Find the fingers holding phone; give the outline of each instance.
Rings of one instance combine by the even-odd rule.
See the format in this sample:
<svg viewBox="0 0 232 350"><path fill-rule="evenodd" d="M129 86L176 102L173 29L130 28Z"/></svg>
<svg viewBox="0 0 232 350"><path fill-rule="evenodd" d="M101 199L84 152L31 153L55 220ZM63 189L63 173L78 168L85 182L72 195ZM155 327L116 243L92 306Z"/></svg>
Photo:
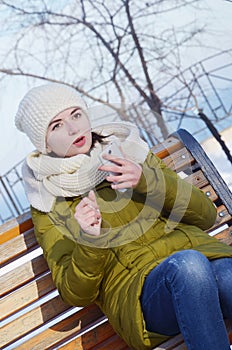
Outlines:
<svg viewBox="0 0 232 350"><path fill-rule="evenodd" d="M128 188L132 188L137 185L141 176L142 171L142 167L138 164L131 161L125 158L124 157L120 149L116 143L112 143L105 149L101 156L101 161L103 165L100 166L99 169L100 170L108 172L110 174L106 178L106 180L112 183L111 187L119 191L124 191Z"/></svg>

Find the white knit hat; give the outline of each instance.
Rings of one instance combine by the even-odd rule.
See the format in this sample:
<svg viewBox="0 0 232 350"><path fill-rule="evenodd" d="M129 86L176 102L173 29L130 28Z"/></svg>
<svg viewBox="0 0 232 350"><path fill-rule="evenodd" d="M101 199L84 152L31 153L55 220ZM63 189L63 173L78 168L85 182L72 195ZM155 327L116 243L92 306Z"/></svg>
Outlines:
<svg viewBox="0 0 232 350"><path fill-rule="evenodd" d="M18 129L26 134L34 145L37 150L45 154L46 152L46 136L48 125L53 118L61 112L68 108L79 107L86 112L87 108L86 104L75 89L62 84L54 83L40 86L31 89L25 96L20 103L15 119L15 124Z"/></svg>

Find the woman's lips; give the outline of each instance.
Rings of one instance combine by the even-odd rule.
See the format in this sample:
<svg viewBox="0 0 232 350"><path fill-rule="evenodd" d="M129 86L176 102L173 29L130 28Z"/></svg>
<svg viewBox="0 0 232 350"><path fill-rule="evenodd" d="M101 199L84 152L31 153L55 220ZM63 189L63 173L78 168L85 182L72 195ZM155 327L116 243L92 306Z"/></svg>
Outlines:
<svg viewBox="0 0 232 350"><path fill-rule="evenodd" d="M82 137L77 138L73 143L75 146L80 147L81 147L85 144L86 140L85 136L80 136Z"/></svg>

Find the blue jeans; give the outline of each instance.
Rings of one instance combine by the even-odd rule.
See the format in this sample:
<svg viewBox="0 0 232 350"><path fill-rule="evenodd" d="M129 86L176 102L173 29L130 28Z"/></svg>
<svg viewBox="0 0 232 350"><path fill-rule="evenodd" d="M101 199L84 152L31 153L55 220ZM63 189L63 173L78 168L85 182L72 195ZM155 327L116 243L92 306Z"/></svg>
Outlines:
<svg viewBox="0 0 232 350"><path fill-rule="evenodd" d="M229 350L230 346L223 318L228 318L232 319L232 258L223 258L210 261L202 254L193 250L184 250L176 253L169 257L149 273L144 284L141 297L141 304L146 325L147 330L166 335L174 335L181 332L189 350Z"/></svg>

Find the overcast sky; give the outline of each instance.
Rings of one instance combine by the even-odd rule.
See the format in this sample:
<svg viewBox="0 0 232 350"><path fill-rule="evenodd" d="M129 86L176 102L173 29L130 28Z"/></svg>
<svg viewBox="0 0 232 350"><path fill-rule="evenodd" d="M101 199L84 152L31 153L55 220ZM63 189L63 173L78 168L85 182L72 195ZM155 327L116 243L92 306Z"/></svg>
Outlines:
<svg viewBox="0 0 232 350"><path fill-rule="evenodd" d="M0 175L2 175L13 166L24 158L33 148L30 142L23 134L16 130L14 123L14 116L17 110L18 105L21 99L28 90L28 85L18 78L11 78L0 83L0 114L1 128L0 147L1 151L0 156ZM182 58L183 68L188 66L195 62L207 57L216 52L215 48L223 50L232 48L231 32L232 2L224 0L203 0L207 9L209 10L197 15L199 15L199 20L204 21L207 23L209 29L210 35L204 38L205 42L205 48L200 50L193 48L186 50L186 54ZM4 50L3 45L6 45L6 40L0 37L0 51ZM183 16L172 18L173 26L176 20L179 24L183 19ZM196 14L191 11L185 14L191 19L191 17L196 18ZM41 83L38 81L37 85Z"/></svg>

